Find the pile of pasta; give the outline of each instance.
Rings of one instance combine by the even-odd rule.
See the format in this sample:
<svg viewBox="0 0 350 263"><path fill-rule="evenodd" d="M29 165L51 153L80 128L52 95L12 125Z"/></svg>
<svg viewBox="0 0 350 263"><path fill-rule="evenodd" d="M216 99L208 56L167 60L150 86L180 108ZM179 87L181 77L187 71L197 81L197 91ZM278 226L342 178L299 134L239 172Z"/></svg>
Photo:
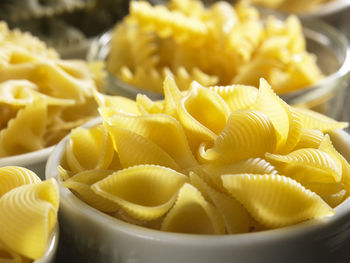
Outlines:
<svg viewBox="0 0 350 263"><path fill-rule="evenodd" d="M347 127L347 123L337 121L310 110L290 106L277 96L266 80L261 79L259 87L239 85L205 87L194 81L186 91L181 92L172 77L168 76L164 82L164 100L154 101L139 93L135 101L124 97L95 94L102 120L101 124L93 127L73 129L60 164L58 168L63 185L92 207L127 222L164 231L203 234L233 234L277 228L295 224L309 219L326 217L335 214L334 209L348 197L350 189L350 166L346 159L334 148L329 135L331 131Z"/></svg>
<svg viewBox="0 0 350 263"><path fill-rule="evenodd" d="M51 234L57 222L57 214L59 203L59 192L57 183L55 179L50 179L46 181L41 181L39 177L31 171L25 168L17 166L0 167L0 262L19 263L29 262L43 257L51 242Z"/></svg>
<svg viewBox="0 0 350 263"><path fill-rule="evenodd" d="M277 94L282 94L309 87L321 81L324 77L316 62L316 56L307 51L301 23L296 16L290 16L284 21L272 16L263 19L257 9L244 2L239 2L235 6L223 1L219 1L209 7L205 7L200 0L171 0L165 5L159 5L153 6L145 1L130 1L130 13L113 29L110 50L107 60L107 68L110 73L119 79L136 87L146 90L161 93L163 81L166 75L172 75L181 91L186 89L190 84L194 80L205 86L239 84L258 86L260 77L265 78L272 86Z"/></svg>
<svg viewBox="0 0 350 263"><path fill-rule="evenodd" d="M334 0L312 0L310 1L292 0L249 0L250 3L272 8L278 9L286 11L291 12L303 13L315 10L324 4Z"/></svg>
<svg viewBox="0 0 350 263"><path fill-rule="evenodd" d="M78 126L98 115L96 102L93 97L93 92L98 90L102 92L104 75L103 62L89 64L79 60L62 60L56 51L47 47L43 42L27 33L16 30L10 30L5 22L0 22L0 157L15 155L38 150L55 144L73 128Z"/></svg>

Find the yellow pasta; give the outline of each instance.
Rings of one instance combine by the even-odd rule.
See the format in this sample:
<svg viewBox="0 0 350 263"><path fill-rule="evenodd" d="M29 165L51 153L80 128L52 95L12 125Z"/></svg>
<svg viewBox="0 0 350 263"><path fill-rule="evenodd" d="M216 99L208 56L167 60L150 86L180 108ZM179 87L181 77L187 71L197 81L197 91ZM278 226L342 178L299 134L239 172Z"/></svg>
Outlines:
<svg viewBox="0 0 350 263"><path fill-rule="evenodd" d="M97 116L96 103L93 97L94 91L101 91L104 85L103 80L105 76L103 63L99 62L89 64L81 60L62 60L56 51L47 47L43 42L28 33L9 29L5 22L0 22L0 111L1 115L0 122L0 157L15 155L29 152L44 148L55 144L59 141L72 129Z"/></svg>
<svg viewBox="0 0 350 263"><path fill-rule="evenodd" d="M230 191L231 195L238 199L248 210L254 218L266 226L273 228L294 224L298 222L317 217L324 216L331 216L335 212L321 198L312 192L304 188L302 185L291 179L280 175L262 175L243 174L239 175L223 175L222 179L225 187ZM278 201L273 197L279 195Z"/></svg>
<svg viewBox="0 0 350 263"><path fill-rule="evenodd" d="M50 234L57 222L57 214L59 202L59 192L56 180L52 179L42 182L36 174L25 168L14 166L0 167L0 188L1 192L0 199L0 262L15 262L22 263L41 258L44 254L48 246Z"/></svg>
<svg viewBox="0 0 350 263"><path fill-rule="evenodd" d="M166 77L163 84L164 100L153 100L142 94L137 95L136 101L95 93L103 123L89 128L77 128L71 132L71 137L66 147L66 153L58 168L65 187L71 189L74 194L93 207L110 215L130 223L163 231L202 234L232 234L266 230L295 224L311 219L332 216L335 212L334 208L340 205L348 198L350 189L350 164L333 146L328 132L347 125L318 114L291 106L279 98L265 80L261 79L260 88L239 85L203 87L195 81L186 89L181 91L172 75ZM241 15L250 16L249 12ZM173 8L184 8L177 5Z"/></svg>
<svg viewBox="0 0 350 263"><path fill-rule="evenodd" d="M210 5L204 6L200 0L170 0L164 5L158 4L152 5L145 1L130 2L130 12L122 21L117 24L112 32L111 49L107 61L107 67L110 73L125 82L141 89L162 93L163 79L168 75L172 76L181 90L186 89L192 81L196 81L205 86L241 84L257 86L261 76L267 79L277 93L281 94L309 87L322 80L323 76L317 65L315 56L307 52L301 23L296 16L290 16L285 21L275 18L261 19L259 11L246 1L240 1L234 5L223 1L217 1Z"/></svg>

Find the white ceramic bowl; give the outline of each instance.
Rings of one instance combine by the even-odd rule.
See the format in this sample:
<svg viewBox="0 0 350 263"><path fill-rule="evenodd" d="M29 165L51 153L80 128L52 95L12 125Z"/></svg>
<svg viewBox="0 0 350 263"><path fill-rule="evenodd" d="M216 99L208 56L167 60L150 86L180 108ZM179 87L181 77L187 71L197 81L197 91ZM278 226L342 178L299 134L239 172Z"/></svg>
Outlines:
<svg viewBox="0 0 350 263"><path fill-rule="evenodd" d="M62 187L58 174L57 167L60 163L69 137L67 136L58 144L48 159L46 170L46 178L55 178L59 182L60 194L60 206L59 217L62 233L69 240L71 249L73 249L82 262L101 262L105 263L114 262L151 263L159 262L176 263L211 263L215 262L226 263L264 263L279 262L283 263L296 262L349 262L350 256L348 246L350 242L350 198L345 201L335 209L336 213L334 216L322 219L312 220L288 227L278 229L245 234L213 236L162 232L130 224L114 218L91 207L79 199L66 188ZM331 135L335 147L350 161L350 135L342 131L338 131Z"/></svg>
<svg viewBox="0 0 350 263"><path fill-rule="evenodd" d="M350 54L349 43L345 35L335 28L317 19L301 19L303 27L303 32L305 36L307 44L307 50L316 55L318 65L326 77L323 81L315 85L281 96L286 101L290 104L301 104L314 109L334 118L338 118L342 108L345 89L347 81L350 76ZM107 88L106 92L115 95L128 97L134 99L138 93L146 94L154 100L162 98L162 94L144 90L124 82L111 74L107 74ZM101 60L106 61L109 54L112 35L112 29L92 41L87 54L87 61ZM287 15L268 9L261 9L262 18L268 15L273 15L281 19L285 19Z"/></svg>
<svg viewBox="0 0 350 263"><path fill-rule="evenodd" d="M50 236L50 240L45 253L43 257L39 259L34 261L33 263L54 263L58 245L59 239L59 227L58 223L57 223L52 232Z"/></svg>
<svg viewBox="0 0 350 263"><path fill-rule="evenodd" d="M48 158L54 147L55 146L51 146L40 150L23 154L12 156L0 158L0 167L7 166L19 166L27 168L31 170L37 174L42 180L45 179L45 170L46 162Z"/></svg>

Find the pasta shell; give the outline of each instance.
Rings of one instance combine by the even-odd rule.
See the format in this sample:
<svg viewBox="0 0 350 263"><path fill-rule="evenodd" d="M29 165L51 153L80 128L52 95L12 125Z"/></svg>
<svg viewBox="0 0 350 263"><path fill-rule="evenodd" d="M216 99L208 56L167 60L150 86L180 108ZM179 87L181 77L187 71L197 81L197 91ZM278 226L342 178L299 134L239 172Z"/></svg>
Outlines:
<svg viewBox="0 0 350 263"><path fill-rule="evenodd" d="M188 181L188 177L169 168L152 165L140 165L127 168L114 173L106 178L92 185L92 189L99 195L116 203L130 215L136 219L141 220L152 220L162 216L168 211L175 201L177 193L183 184Z"/></svg>
<svg viewBox="0 0 350 263"><path fill-rule="evenodd" d="M346 197L347 193L348 192L344 189L343 189L338 192L334 194L328 195L326 195L322 196L322 199L331 207L336 207L344 201Z"/></svg>
<svg viewBox="0 0 350 263"><path fill-rule="evenodd" d="M5 167L1 167L0 170L0 198L6 193L11 190L19 186L29 184L36 184L41 182L41 180L35 173L28 169L23 167L15 166L7 166Z"/></svg>
<svg viewBox="0 0 350 263"><path fill-rule="evenodd" d="M137 117L122 115L117 116L106 123L106 127L119 127L130 131L143 137L144 137L160 147L164 151L175 160L178 165L183 169L197 165L197 163L189 147L187 138L183 129L178 121L172 117L164 114L150 114L152 115L137 116ZM115 141L122 141L115 136L111 134ZM123 144L127 142L119 142Z"/></svg>
<svg viewBox="0 0 350 263"><path fill-rule="evenodd" d="M305 129L317 129L325 133L329 132L336 129L342 129L348 127L348 123L344 122L339 122L322 114L316 112L305 108L294 107L295 111L299 113L301 117L302 127Z"/></svg>
<svg viewBox="0 0 350 263"><path fill-rule="evenodd" d="M74 175L66 180L67 181L62 182L62 186L66 187L72 190L77 193L81 199L91 206L101 211L106 212L114 212L118 210L119 206L113 202L104 198L97 194L91 189L91 185L105 178L114 172L107 170L87 170L89 171L84 171Z"/></svg>
<svg viewBox="0 0 350 263"><path fill-rule="evenodd" d="M330 139L329 135L325 135L318 149L327 153L334 159L340 161L342 169L342 177L341 181L344 185L345 190L346 188L347 193L350 193L350 165L346 159L335 149Z"/></svg>
<svg viewBox="0 0 350 263"><path fill-rule="evenodd" d="M265 160L260 158L248 158L250 159L239 161L234 163L228 164L220 164L216 163L203 165L203 169L209 176L209 177L221 190L226 191L222 184L221 175L226 174L239 174L243 173L260 174L276 174L278 173L274 166Z"/></svg>
<svg viewBox="0 0 350 263"><path fill-rule="evenodd" d="M21 263L23 262L22 257L7 247L0 241L0 262L3 263Z"/></svg>
<svg viewBox="0 0 350 263"><path fill-rule="evenodd" d="M174 80L171 76L167 75L165 79L163 84L164 102L164 113L172 116L176 118L177 118L177 108L180 102L180 101L183 97Z"/></svg>
<svg viewBox="0 0 350 263"><path fill-rule="evenodd" d="M108 132L104 129L102 125L98 125L98 126L86 129L87 128L76 128L71 131L71 136L66 148L66 156L67 162L72 171L77 172L85 170L95 169L106 169L110 164L113 158L114 152L113 144Z"/></svg>
<svg viewBox="0 0 350 263"><path fill-rule="evenodd" d="M340 182L342 178L342 164L338 159L332 158L332 156L325 152L317 149L307 148L294 151L287 155L281 155L266 153L266 158L282 173L290 176L294 179L302 183L309 182L323 182L325 183Z"/></svg>
<svg viewBox="0 0 350 263"><path fill-rule="evenodd" d="M47 124L47 106L45 100L39 100L31 105L29 105L19 111L15 118L11 119L8 124L7 128L0 131L0 157L20 154L33 151L44 148L44 141L43 139L45 128Z"/></svg>
<svg viewBox="0 0 350 263"><path fill-rule="evenodd" d="M60 165L57 167L58 173L59 171L60 178L63 182L64 181L68 179L75 174L74 173L74 172L68 170L62 167L64 166Z"/></svg>
<svg viewBox="0 0 350 263"><path fill-rule="evenodd" d="M25 185L16 188L6 193L0 200L0 229L6 229L6 231L0 231L0 239L10 248L20 254L29 258L36 259L41 258L46 250L50 233L56 223L57 213L59 201L59 192L57 182L53 179L51 179L37 184Z"/></svg>
<svg viewBox="0 0 350 263"><path fill-rule="evenodd" d="M119 96L112 96L103 94L96 91L95 93L94 91L94 97L100 108L108 108L114 111L115 112L134 115L140 115L140 113L138 109L137 104L134 100L125 97Z"/></svg>
<svg viewBox="0 0 350 263"><path fill-rule="evenodd" d="M110 133L115 147L118 151L119 158L121 163L122 167L125 168L136 165L145 164L150 164L159 165L171 168L175 170L180 170L180 166L176 162L171 156L155 143L149 139L128 130L112 126L113 127L107 127Z"/></svg>
<svg viewBox="0 0 350 263"><path fill-rule="evenodd" d="M258 92L258 90L256 87L244 85L233 85L229 86L213 86L208 88L213 91L222 97L228 106L231 112L236 111L234 110L246 109L250 108L256 100Z"/></svg>
<svg viewBox="0 0 350 263"><path fill-rule="evenodd" d="M210 202L217 208L221 215L225 224L226 230L228 234L245 233L251 231L254 225L254 221L243 206L236 200L231 197L216 190L212 188L202 180L199 176L194 173L193 172L190 176L191 183L198 189L199 189L203 196L208 196Z"/></svg>
<svg viewBox="0 0 350 263"><path fill-rule="evenodd" d="M207 141L212 141L221 133L224 128L229 115L230 111L227 105L221 97L215 93L201 86L197 82L192 82L190 90L186 96L182 98L177 109L179 119L183 127L194 137L198 140Z"/></svg>
<svg viewBox="0 0 350 263"><path fill-rule="evenodd" d="M301 132L300 139L298 143L295 147L294 150L296 150L304 148L318 148L322 141L324 137L324 133L317 129L303 129Z"/></svg>
<svg viewBox="0 0 350 263"><path fill-rule="evenodd" d="M223 175L222 178L224 185L234 198L241 202L255 219L262 224L270 228L274 228L286 226L298 223L313 218L320 218L333 215L334 213L333 209L326 204L318 195L306 189L299 183L287 177L279 175L263 175L242 174L238 175Z"/></svg>
<svg viewBox="0 0 350 263"><path fill-rule="evenodd" d="M165 217L160 230L172 232L199 234L223 234L225 231L225 227L222 219L217 209L204 199L200 192L193 186L187 183L185 183L180 190L175 204Z"/></svg>
<svg viewBox="0 0 350 263"><path fill-rule="evenodd" d="M273 152L275 149L277 140L276 137L275 130L271 122L263 113L252 110L239 110L232 113L231 114L223 131L214 142L214 147L207 149L200 148L199 156L206 162L214 161L224 163L231 163L249 158L262 157L264 156L265 152Z"/></svg>
<svg viewBox="0 0 350 263"><path fill-rule="evenodd" d="M276 130L277 138L277 149L283 147L286 143L288 137L289 129L289 117L285 107L282 104L284 103L274 92L270 86L265 79L261 78L260 81L259 90L256 101L253 104L251 108L255 110L259 111L266 115L271 121Z"/></svg>

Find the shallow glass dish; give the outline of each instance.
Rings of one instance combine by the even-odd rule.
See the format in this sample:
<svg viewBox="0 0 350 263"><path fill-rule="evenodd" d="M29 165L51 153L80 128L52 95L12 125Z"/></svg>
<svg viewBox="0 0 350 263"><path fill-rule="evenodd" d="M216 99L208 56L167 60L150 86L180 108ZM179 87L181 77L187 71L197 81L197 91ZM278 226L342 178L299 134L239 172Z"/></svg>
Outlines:
<svg viewBox="0 0 350 263"><path fill-rule="evenodd" d="M307 49L310 52L315 54L317 58L317 63L323 73L326 77L323 81L316 85L280 96L290 104L296 105L297 104L312 108L334 118L338 117L341 108L343 96L347 79L349 77L350 65L350 53L348 41L344 34L333 27L317 19L301 19L303 27L303 32L305 36ZM146 94L153 99L158 99L162 98L162 94L157 93L141 89L126 83L109 73L107 79L107 93L124 96L131 98L135 98L138 93ZM113 30L109 30L97 38L93 40L87 54L87 61L101 60L105 61L108 57ZM272 14L282 19L287 16L271 10L269 11L265 10L263 15Z"/></svg>
<svg viewBox="0 0 350 263"><path fill-rule="evenodd" d="M60 196L60 210L59 217L62 232L69 241L69 248L73 250L81 262L107 263L116 262L151 263L157 262L178 263L211 263L215 262L226 263L262 263L281 262L285 263L336 262L349 262L350 254L348 248L350 241L350 198L335 208L335 215L321 219L314 219L288 227L252 233L228 235L202 235L173 233L158 231L127 223L99 211L88 205L77 197L68 189L62 186L58 175L57 166L61 163L69 137L68 135L56 147L48 160L46 170L46 179L54 178L59 182ZM350 135L343 131L337 131L331 134L334 145L349 162L350 159Z"/></svg>

